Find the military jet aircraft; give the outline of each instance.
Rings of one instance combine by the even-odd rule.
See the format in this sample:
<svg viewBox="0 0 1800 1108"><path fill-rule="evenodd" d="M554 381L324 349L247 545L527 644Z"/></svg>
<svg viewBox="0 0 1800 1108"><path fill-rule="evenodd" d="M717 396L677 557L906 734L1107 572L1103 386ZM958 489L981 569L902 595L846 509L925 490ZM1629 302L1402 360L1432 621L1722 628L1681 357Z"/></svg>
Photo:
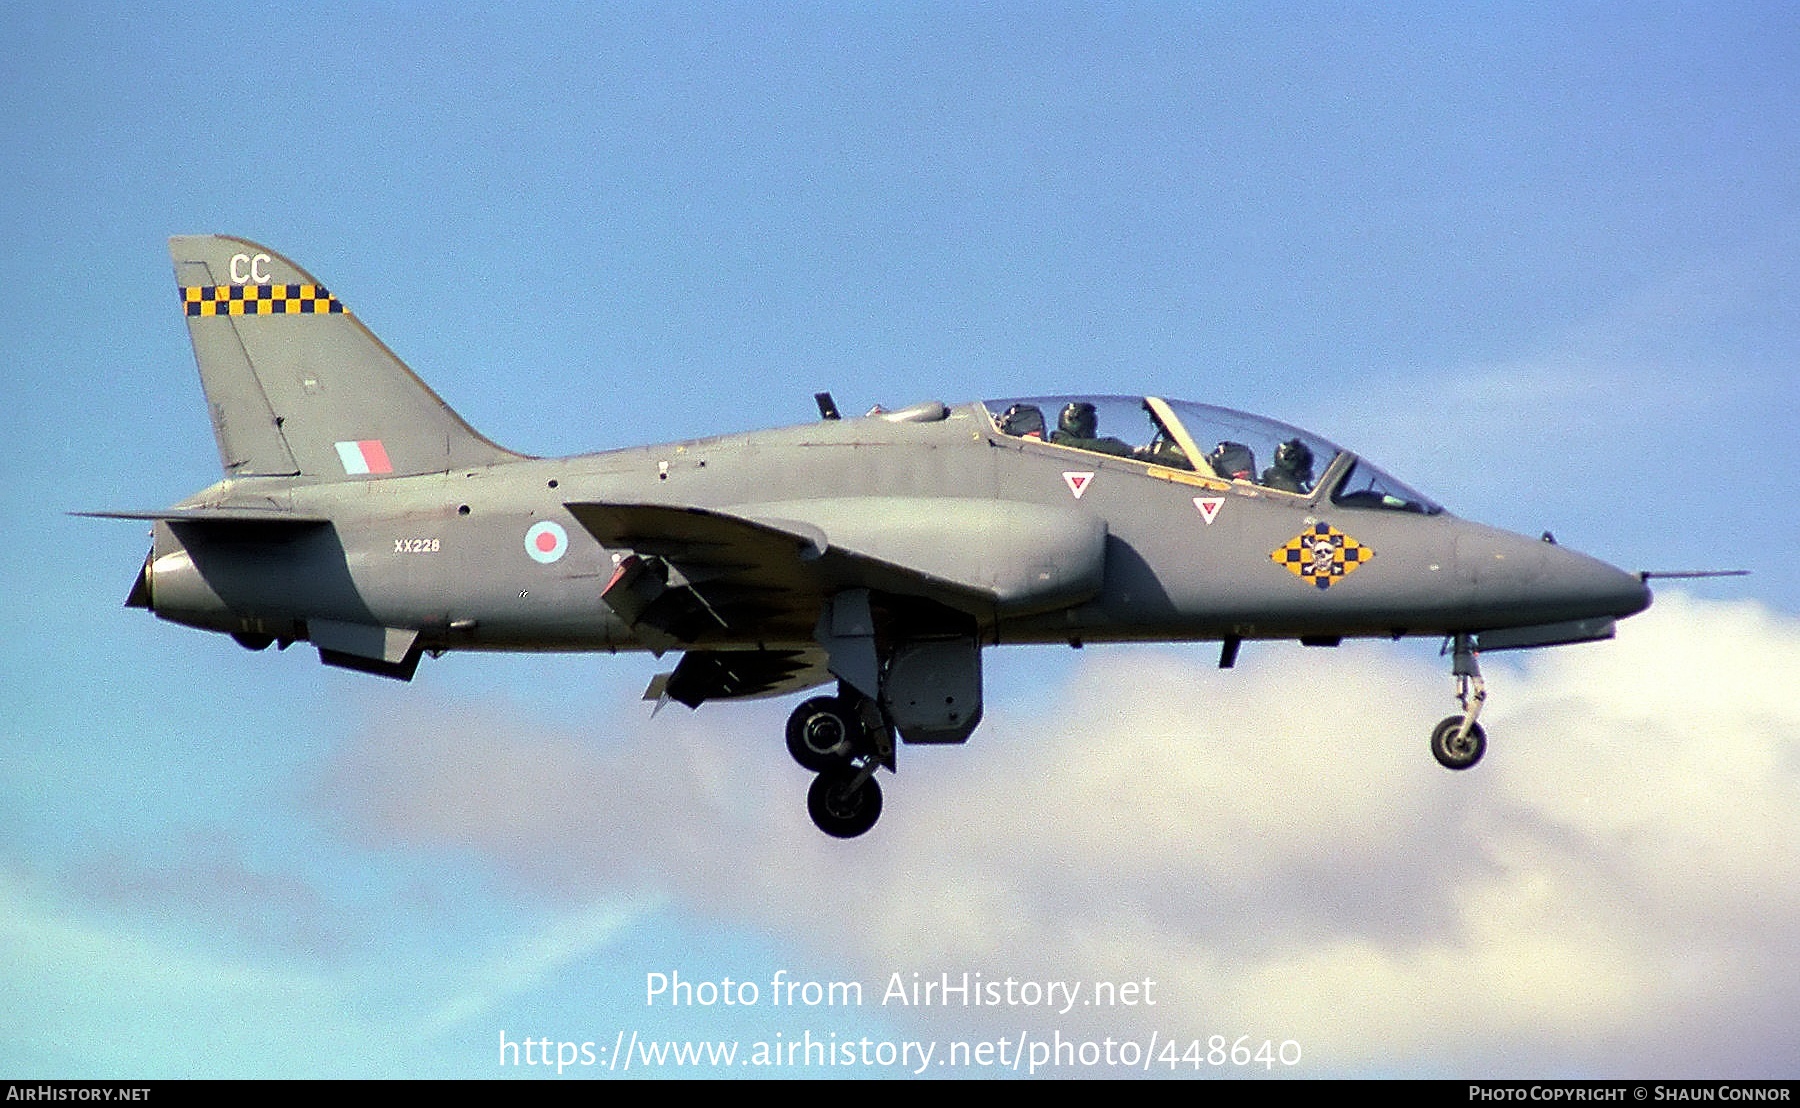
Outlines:
<svg viewBox="0 0 1800 1108"><path fill-rule="evenodd" d="M164 511L88 513L152 522L152 547L126 603L173 622L227 634L251 650L309 640L325 664L409 680L423 655L455 650L681 652L644 695L688 705L837 686L795 708L785 730L791 757L815 775L807 807L820 830L844 839L869 831L882 810L877 769L895 770L897 743L964 743L982 719L982 649L1013 644L1217 640L1227 669L1245 640L1289 639L1329 647L1348 637L1443 636L1461 709L1435 726L1429 747L1443 766L1466 770L1485 752L1478 652L1600 640L1651 601L1644 579L1554 544L1461 520L1360 456L1292 426L1241 412L1154 396L1014 397L951 406L935 401L843 420L828 393L816 394L821 419L798 426L564 458L531 458L500 447L468 426L313 277L277 252L235 237L172 238L175 276L226 476Z"/></svg>

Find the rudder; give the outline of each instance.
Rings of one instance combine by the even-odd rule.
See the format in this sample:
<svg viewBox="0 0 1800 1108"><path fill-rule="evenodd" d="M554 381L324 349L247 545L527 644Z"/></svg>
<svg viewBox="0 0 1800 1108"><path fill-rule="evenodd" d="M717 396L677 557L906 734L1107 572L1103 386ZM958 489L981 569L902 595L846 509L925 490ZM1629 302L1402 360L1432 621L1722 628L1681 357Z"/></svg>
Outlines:
<svg viewBox="0 0 1800 1108"><path fill-rule="evenodd" d="M179 236L169 240L176 278L225 473L229 476L303 476L345 480L371 476L421 474L519 459L472 429L311 275L280 254L247 240L222 236Z"/></svg>

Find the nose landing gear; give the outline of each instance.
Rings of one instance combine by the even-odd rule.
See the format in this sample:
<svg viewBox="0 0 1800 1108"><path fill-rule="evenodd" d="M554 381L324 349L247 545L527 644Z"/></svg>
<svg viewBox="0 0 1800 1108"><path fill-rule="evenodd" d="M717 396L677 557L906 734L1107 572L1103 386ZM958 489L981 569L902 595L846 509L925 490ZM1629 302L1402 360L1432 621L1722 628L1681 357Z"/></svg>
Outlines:
<svg viewBox="0 0 1800 1108"><path fill-rule="evenodd" d="M786 727L788 752L800 766L818 775L808 792L808 813L822 832L842 840L859 836L872 828L882 812L882 792L874 776L880 766L894 767L893 732L874 701L843 684L838 696L809 698L794 710Z"/></svg>
<svg viewBox="0 0 1800 1108"><path fill-rule="evenodd" d="M1485 684L1481 675L1473 636L1464 632L1452 636L1453 676L1457 683L1457 698L1463 709L1463 714L1448 716L1434 728L1431 738L1431 751L1440 765L1452 770L1465 770L1480 762L1486 750L1486 734L1477 720L1486 699Z"/></svg>

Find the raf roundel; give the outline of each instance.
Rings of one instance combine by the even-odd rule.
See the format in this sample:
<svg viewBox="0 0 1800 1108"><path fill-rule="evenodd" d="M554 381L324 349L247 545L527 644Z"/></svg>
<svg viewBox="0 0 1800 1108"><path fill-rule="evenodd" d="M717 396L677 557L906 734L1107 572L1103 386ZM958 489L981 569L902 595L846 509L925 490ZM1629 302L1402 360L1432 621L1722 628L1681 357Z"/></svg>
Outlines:
<svg viewBox="0 0 1800 1108"><path fill-rule="evenodd" d="M550 564L560 559L567 550L567 534L563 527L552 521L541 521L528 529L525 535L525 549L532 559L542 564Z"/></svg>

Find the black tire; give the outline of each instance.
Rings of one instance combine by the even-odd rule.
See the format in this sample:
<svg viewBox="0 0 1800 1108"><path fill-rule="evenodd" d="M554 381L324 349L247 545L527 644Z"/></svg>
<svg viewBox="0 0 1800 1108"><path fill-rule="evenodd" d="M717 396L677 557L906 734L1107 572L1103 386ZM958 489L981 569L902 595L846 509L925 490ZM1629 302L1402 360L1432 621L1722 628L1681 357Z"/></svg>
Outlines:
<svg viewBox="0 0 1800 1108"><path fill-rule="evenodd" d="M1478 722L1473 724L1464 740L1457 745L1454 740L1463 723L1464 717L1460 715L1453 715L1438 723L1431 736L1431 750L1437 761L1446 768L1459 771L1469 769L1478 763L1485 753L1486 743L1485 731Z"/></svg>
<svg viewBox="0 0 1800 1108"><path fill-rule="evenodd" d="M819 773L844 767L853 753L853 738L857 722L847 702L835 697L816 697L803 702L790 716L786 729L787 748L795 762L810 772Z"/></svg>
<svg viewBox="0 0 1800 1108"><path fill-rule="evenodd" d="M872 776L852 792L846 789L860 772L848 766L820 773L808 792L808 811L815 825L826 834L841 839L850 839L864 834L875 825L882 811L882 795L879 785Z"/></svg>

